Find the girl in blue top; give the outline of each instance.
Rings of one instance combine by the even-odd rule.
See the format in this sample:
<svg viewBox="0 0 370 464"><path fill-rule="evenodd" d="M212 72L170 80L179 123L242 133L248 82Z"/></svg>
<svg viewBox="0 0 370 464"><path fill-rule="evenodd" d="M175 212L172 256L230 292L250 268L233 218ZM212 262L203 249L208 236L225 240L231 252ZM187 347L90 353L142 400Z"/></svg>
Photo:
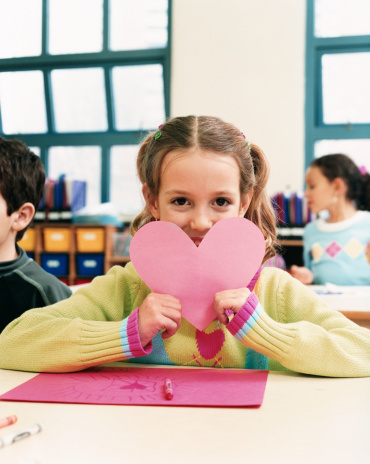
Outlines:
<svg viewBox="0 0 370 464"><path fill-rule="evenodd" d="M350 158L342 154L331 154L314 160L308 169L306 175L306 190L305 194L311 211L317 214L324 210L328 210L329 216L326 220L320 218L306 226L304 232L304 267L292 266L291 271L292 275L305 284L317 284L322 285L329 282L338 285L370 285L370 187L369 174L363 173Z"/></svg>

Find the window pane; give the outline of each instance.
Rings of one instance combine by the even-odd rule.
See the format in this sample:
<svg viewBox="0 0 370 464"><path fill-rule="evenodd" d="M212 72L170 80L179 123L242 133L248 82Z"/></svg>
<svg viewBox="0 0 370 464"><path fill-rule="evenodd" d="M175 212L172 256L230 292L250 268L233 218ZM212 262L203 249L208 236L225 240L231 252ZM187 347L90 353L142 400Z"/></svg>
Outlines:
<svg viewBox="0 0 370 464"><path fill-rule="evenodd" d="M167 0L110 0L110 50L125 50L155 48L162 48L167 46L168 4Z"/></svg>
<svg viewBox="0 0 370 464"><path fill-rule="evenodd" d="M112 146L111 152L110 200L115 206L117 210L125 216L123 220L132 220L143 208L144 202L141 193L141 184L136 173L136 160L139 146Z"/></svg>
<svg viewBox="0 0 370 464"><path fill-rule="evenodd" d="M67 178L86 181L87 183L86 206L101 204L101 148L94 146L84 147L53 147L49 149L49 156L48 177L52 179L58 179L61 174L66 174Z"/></svg>
<svg viewBox="0 0 370 464"><path fill-rule="evenodd" d="M41 153L41 151L40 147L31 147L30 145L29 149L36 155L40 157Z"/></svg>
<svg viewBox="0 0 370 464"><path fill-rule="evenodd" d="M81 53L94 52L102 51L103 35L103 0L49 0L50 4L49 9L49 53L54 54Z"/></svg>
<svg viewBox="0 0 370 464"><path fill-rule="evenodd" d="M115 117L115 122L117 130L130 130L153 129L159 126L165 119L164 96L163 73L162 66L158 64L154 65L118 67L113 67L113 86Z"/></svg>
<svg viewBox="0 0 370 464"><path fill-rule="evenodd" d="M370 172L370 139L355 139L327 140L323 140L315 142L314 150L315 150L314 157L320 157L324 155L338 153L342 153L352 158L355 163L359 166L366 166L368 172Z"/></svg>
<svg viewBox="0 0 370 464"><path fill-rule="evenodd" d="M327 54L322 57L323 110L324 122L328 124L355 123L370 123L370 53L345 53L343 54Z"/></svg>
<svg viewBox="0 0 370 464"><path fill-rule="evenodd" d="M315 37L338 37L343 36L366 35L370 35L370 5L369 0L315 0Z"/></svg>
<svg viewBox="0 0 370 464"><path fill-rule="evenodd" d="M0 0L0 16L1 20L0 35L0 58L7 58L41 55L42 12L42 0Z"/></svg>
<svg viewBox="0 0 370 464"><path fill-rule="evenodd" d="M53 100L54 106L56 131L61 132L100 131L107 129L107 119L104 80L104 74L102 68L89 68L86 69L52 70L51 75Z"/></svg>
<svg viewBox="0 0 370 464"><path fill-rule="evenodd" d="M15 133L45 133L47 128L45 104L43 75L41 71L28 71L24 72L12 72L0 73L0 107L4 133L8 134Z"/></svg>

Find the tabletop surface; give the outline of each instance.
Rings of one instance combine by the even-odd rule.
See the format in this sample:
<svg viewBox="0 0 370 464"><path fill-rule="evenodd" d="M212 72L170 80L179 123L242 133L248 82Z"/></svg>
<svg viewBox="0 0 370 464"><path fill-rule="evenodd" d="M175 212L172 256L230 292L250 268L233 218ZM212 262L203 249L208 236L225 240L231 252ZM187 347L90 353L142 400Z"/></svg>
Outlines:
<svg viewBox="0 0 370 464"><path fill-rule="evenodd" d="M325 285L313 285L307 286L316 293L328 304L333 308L341 311L370 313L370 286L338 286L330 284Z"/></svg>
<svg viewBox="0 0 370 464"><path fill-rule="evenodd" d="M142 406L117 406L16 402L0 401L0 418L16 414L19 422L0 430L0 437L40 422L45 427L40 433L0 449L0 464L103 464L139 463L162 464L169 461L178 464L245 462L249 464L260 463L317 463L345 463L368 464L370 460L370 378L346 379L323 378L282 372L269 372L263 404L260 408L214 408ZM14 371L0 370L0 395L31 378L36 374Z"/></svg>

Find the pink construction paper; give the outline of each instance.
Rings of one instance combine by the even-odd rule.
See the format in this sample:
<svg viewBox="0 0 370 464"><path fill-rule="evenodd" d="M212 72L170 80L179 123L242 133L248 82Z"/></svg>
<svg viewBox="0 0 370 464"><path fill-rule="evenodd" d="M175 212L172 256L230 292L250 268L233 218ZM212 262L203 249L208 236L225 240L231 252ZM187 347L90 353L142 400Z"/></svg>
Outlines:
<svg viewBox="0 0 370 464"><path fill-rule="evenodd" d="M194 243L179 227L172 223L162 221L149 223L141 228L133 237L130 247L130 254L131 260L138 274L153 292L172 295L180 299L182 307L182 316L198 329L202 331L215 319L213 307L214 295L219 291L246 287L254 276L262 262L265 252L265 242L262 232L250 221L244 218L237 217L220 220L212 227L198 247Z"/></svg>
<svg viewBox="0 0 370 464"><path fill-rule="evenodd" d="M79 372L58 374L41 373L28 381L0 396L1 400L36 402L120 405L141 405L231 407L259 407L262 403L268 374L266 370L209 369L193 368L182 369L168 368L108 367L98 367ZM171 380L173 391L173 400L167 400L165 396L164 383L167 378Z"/></svg>

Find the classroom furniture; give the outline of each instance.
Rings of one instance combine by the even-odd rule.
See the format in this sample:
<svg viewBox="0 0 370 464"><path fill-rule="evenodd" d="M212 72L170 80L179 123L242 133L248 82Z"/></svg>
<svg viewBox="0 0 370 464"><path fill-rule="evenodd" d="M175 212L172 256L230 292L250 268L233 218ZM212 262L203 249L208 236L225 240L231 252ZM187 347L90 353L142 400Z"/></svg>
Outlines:
<svg viewBox="0 0 370 464"><path fill-rule="evenodd" d="M308 287L320 295L320 296L328 305L337 310L353 321L362 326L370 329L370 286L329 286L311 285Z"/></svg>
<svg viewBox="0 0 370 464"><path fill-rule="evenodd" d="M278 241L277 239L278 250L277 248L278 253L282 255L284 259L286 264L286 268L289 269L293 265L303 266L303 227L277 227Z"/></svg>
<svg viewBox="0 0 370 464"><path fill-rule="evenodd" d="M370 378L341 379L316 377L285 372L269 372L264 399L261 408L211 408L144 406L116 406L14 402L0 401L1 417L17 414L18 423L0 430L0 436L41 422L45 428L39 433L0 449L0 459L1 463L32 462L55 464L119 464L123 462L139 464L171 462L178 464L195 464L209 462L215 464L239 462L258 464L285 463L366 464L370 463ZM0 394L35 376L30 373L0 370ZM110 364L122 367L122 362Z"/></svg>
<svg viewBox="0 0 370 464"><path fill-rule="evenodd" d="M50 222L46 223L35 223L26 233L20 244L31 257L46 270L52 273L69 285L77 285L91 280L96 274L104 274L114 265L125 265L130 259L128 254L115 253L115 242L118 232L117 226L97 224L79 224ZM299 234L296 239L289 234L289 237L279 236L278 245L280 246L279 253L283 256L288 270L292 264L303 265L303 242ZM90 229L89 234L102 232L98 242L103 244L100 248L91 250L86 248L87 243L80 238L86 229ZM302 233L302 229L297 228L292 233ZM88 252L96 255L89 259ZM85 257L88 259L88 265L84 266ZM95 258L95 268L92 262Z"/></svg>
<svg viewBox="0 0 370 464"><path fill-rule="evenodd" d="M114 256L114 240L118 230L117 226L96 224L51 223L35 223L26 233L24 238L19 244L39 264L47 271L55 275L69 285L81 284L90 281L97 275L105 274L114 265L125 265L129 260L129 255Z"/></svg>

